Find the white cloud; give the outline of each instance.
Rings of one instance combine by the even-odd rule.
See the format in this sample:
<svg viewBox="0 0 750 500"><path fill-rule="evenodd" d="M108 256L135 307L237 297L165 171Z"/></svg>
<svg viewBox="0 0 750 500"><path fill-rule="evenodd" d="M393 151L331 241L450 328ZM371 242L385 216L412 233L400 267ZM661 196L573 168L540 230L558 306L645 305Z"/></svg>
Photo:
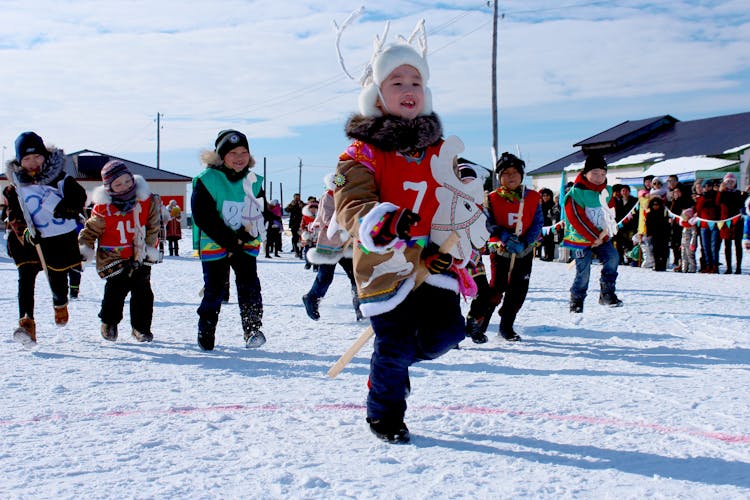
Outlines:
<svg viewBox="0 0 750 500"><path fill-rule="evenodd" d="M357 83L347 79L337 63L331 19L342 21L358 4L346 1L317 2L235 1L221 2L165 0L161 1L109 2L75 0L68 2L38 1L7 1L3 3L4 34L0 47L0 65L3 69L0 109L0 143L9 145L21 130L34 129L69 149L85 147L115 153L153 150L156 112L164 112L163 148L176 149L209 147L217 130L236 126L256 138L293 137L298 127L342 122L356 108ZM505 18L500 21L499 85L501 110L557 123L598 117L606 128L622 121L677 111L654 108L673 96L689 94L712 96L675 105L681 110L714 114L717 104L740 111L748 101L748 68L750 64L750 21L743 1L720 2L710 8L683 2L660 3L620 2L614 7L602 2L582 2L559 8L559 2L502 2ZM450 9L423 2L385 0L366 3L366 15L346 31L341 43L348 68L358 72L369 57L374 35L382 31L384 19L392 19L391 33L408 34L420 17L426 17L435 109L443 116L489 116L490 100L491 9L482 2L452 1ZM488 120L486 136L466 137L467 146L476 143L484 158L491 142ZM477 124L463 124L457 118L445 127L458 135ZM505 121L502 135L523 141L525 136ZM520 146L533 158L535 145L549 142L540 138ZM607 107L588 108L592 101L609 103ZM571 137L560 144L565 148L581 137ZM633 102L653 112L640 113ZM295 150L292 157L309 153Z"/></svg>

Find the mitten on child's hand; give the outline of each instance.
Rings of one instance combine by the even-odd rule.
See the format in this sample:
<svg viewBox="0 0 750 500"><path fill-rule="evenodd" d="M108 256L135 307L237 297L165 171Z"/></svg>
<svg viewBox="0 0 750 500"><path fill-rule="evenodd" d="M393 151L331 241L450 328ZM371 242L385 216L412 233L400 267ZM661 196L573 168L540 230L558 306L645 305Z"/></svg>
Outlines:
<svg viewBox="0 0 750 500"><path fill-rule="evenodd" d="M55 218L62 219L78 219L80 211L76 208L67 206L64 200L61 200L56 206L53 214Z"/></svg>
<svg viewBox="0 0 750 500"><path fill-rule="evenodd" d="M90 261L94 259L95 253L93 248L88 246L89 245L81 244L79 246L79 251L81 256L81 260L85 262L86 261Z"/></svg>
<svg viewBox="0 0 750 500"><path fill-rule="evenodd" d="M239 228L236 232L238 239L242 241L241 242L245 243L250 241L255 238L247 231L243 228Z"/></svg>
<svg viewBox="0 0 750 500"><path fill-rule="evenodd" d="M422 251L422 256L425 266L431 274L441 274L449 269L453 262L453 257L449 254L440 252L438 245L431 243Z"/></svg>
<svg viewBox="0 0 750 500"><path fill-rule="evenodd" d="M406 240L410 239L411 226L419 222L420 216L408 209L401 208L385 214L379 224L371 231L371 236L375 244L381 246L386 245L393 241L397 236L402 239Z"/></svg>
<svg viewBox="0 0 750 500"><path fill-rule="evenodd" d="M239 228L235 233L235 239L227 245L227 250L229 254L234 254L243 251L245 243L253 239L252 235L251 235L243 228Z"/></svg>
<svg viewBox="0 0 750 500"><path fill-rule="evenodd" d="M519 239L516 235L512 235L505 243L505 247L508 253L513 254L518 254L522 252L525 248L525 246Z"/></svg>

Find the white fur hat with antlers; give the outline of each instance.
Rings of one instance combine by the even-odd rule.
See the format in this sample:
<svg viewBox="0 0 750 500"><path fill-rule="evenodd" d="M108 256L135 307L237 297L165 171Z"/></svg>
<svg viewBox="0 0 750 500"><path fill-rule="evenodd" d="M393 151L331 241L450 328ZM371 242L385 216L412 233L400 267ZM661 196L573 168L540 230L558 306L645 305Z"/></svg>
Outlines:
<svg viewBox="0 0 750 500"><path fill-rule="evenodd" d="M378 99L381 95L380 87L384 80L397 68L402 65L408 65L413 67L419 72L423 82L424 96L424 105L421 115L428 115L432 113L432 97L427 82L429 78L429 69L426 58L427 50L425 20L420 20L408 38L399 35L393 44L385 45L390 23L386 23L383 35L375 37L373 53L369 62L366 66L360 79L362 87L358 101L360 113L365 116L382 116L381 110L376 106ZM340 63L344 71L350 78L354 79L345 67L340 49L340 39L344 29L363 13L363 7L357 11L353 12L340 27L334 21L334 26L338 32L336 45ZM414 42L418 42L419 50L414 46Z"/></svg>

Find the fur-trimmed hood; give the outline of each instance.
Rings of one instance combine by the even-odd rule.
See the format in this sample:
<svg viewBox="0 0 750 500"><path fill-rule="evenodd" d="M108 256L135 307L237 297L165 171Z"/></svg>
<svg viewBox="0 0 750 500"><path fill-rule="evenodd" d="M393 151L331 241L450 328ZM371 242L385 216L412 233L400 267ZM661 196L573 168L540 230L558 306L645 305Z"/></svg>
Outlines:
<svg viewBox="0 0 750 500"><path fill-rule="evenodd" d="M18 180L21 185L29 185L33 184L46 185L50 185L55 183L65 176L65 155L62 149L55 148L53 145L46 148L49 153L49 155L42 166L39 175L33 177L29 175L19 162L15 158L6 162L6 176L10 182L15 183L13 174L18 175Z"/></svg>
<svg viewBox="0 0 750 500"><path fill-rule="evenodd" d="M443 135L442 125L437 115L433 113L425 116L419 116L410 120L389 115L377 117L372 117L355 114L350 117L345 127L345 133L349 138L362 141L372 145L384 151L406 151L416 149L422 149L437 143Z"/></svg>
<svg viewBox="0 0 750 500"><path fill-rule="evenodd" d="M317 215L312 213L310 204L306 204L302 209L302 215L307 217L311 217L313 218ZM313 204L317 210L318 204Z"/></svg>
<svg viewBox="0 0 750 500"><path fill-rule="evenodd" d="M147 182L141 175L135 175L133 176L136 188L136 199L139 201L144 201L150 197L151 192ZM97 186L92 192L91 199L94 204L107 204L112 203L112 198L106 191L105 186Z"/></svg>

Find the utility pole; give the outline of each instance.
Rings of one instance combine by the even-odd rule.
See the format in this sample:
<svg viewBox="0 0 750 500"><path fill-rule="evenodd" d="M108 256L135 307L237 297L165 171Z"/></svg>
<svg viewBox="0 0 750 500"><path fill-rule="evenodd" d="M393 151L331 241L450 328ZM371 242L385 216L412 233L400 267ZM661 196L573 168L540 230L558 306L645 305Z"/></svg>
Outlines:
<svg viewBox="0 0 750 500"><path fill-rule="evenodd" d="M492 82L492 131L493 135L492 158L492 168L494 169L498 153L498 128L497 105L497 30L498 8L498 0L493 0L493 25L492 48L491 74ZM493 174L493 188L497 186L498 181Z"/></svg>
<svg viewBox="0 0 750 500"><path fill-rule="evenodd" d="M156 168L160 170L160 131L161 127L160 123L160 119L163 115L161 113L157 112L156 122L157 126L157 135L156 150L157 148L156 155Z"/></svg>
<svg viewBox="0 0 750 500"><path fill-rule="evenodd" d="M298 192L301 198L302 196L301 188L302 168L302 159L298 157L299 159L299 164L298 183Z"/></svg>

